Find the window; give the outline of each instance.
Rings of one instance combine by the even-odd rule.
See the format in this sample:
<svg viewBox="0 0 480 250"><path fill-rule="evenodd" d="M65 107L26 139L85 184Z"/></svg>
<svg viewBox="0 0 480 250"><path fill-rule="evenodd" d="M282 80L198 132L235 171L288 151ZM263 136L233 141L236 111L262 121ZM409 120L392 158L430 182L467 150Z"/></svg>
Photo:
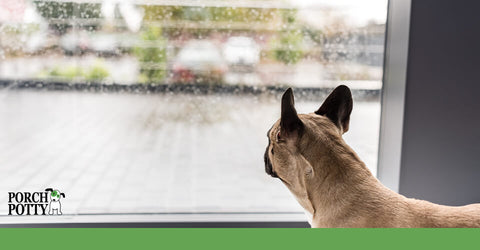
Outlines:
<svg viewBox="0 0 480 250"><path fill-rule="evenodd" d="M226 214L233 217L245 214L283 214L287 217L304 213L286 187L264 173L263 154L266 144L266 131L279 117L280 108L279 97L288 85L294 87L298 113L316 111L330 89L340 84L347 84L353 91L355 103L349 132L344 137L372 171L376 175L387 0L299 1L244 0L240 1L175 1L150 1L146 0L120 1L111 0L47 1L8 0L0 2L0 126L1 192L42 190L49 187L57 188L66 194L62 209L65 215L158 214ZM1 214L7 214L7 198L0 198Z"/></svg>

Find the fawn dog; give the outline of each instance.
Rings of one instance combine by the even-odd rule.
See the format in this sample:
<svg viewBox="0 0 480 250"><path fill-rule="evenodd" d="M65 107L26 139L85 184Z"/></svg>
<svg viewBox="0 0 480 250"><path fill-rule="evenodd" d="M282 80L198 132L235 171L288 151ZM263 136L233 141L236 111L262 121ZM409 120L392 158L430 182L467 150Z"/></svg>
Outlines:
<svg viewBox="0 0 480 250"><path fill-rule="evenodd" d="M268 132L269 143L264 156L266 172L273 177L280 179L294 195L300 204L306 211L311 227L480 227L480 203L457 207L438 205L426 201L407 198L389 189L380 183L371 173L357 155L345 142L341 136L348 131L353 102L350 89L342 84L334 89L317 111L309 114L297 114L294 105L293 91L290 87L283 95L281 103L281 117Z"/></svg>

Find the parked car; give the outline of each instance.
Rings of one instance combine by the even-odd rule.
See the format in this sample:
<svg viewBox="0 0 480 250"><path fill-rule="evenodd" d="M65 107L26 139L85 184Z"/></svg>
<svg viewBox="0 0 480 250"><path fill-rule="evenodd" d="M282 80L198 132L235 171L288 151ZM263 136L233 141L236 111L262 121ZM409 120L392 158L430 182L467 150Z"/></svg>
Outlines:
<svg viewBox="0 0 480 250"><path fill-rule="evenodd" d="M171 69L172 73L172 81L175 83L189 83L212 84L223 82L223 77L228 68L228 67L218 47L212 42L204 40L193 40L188 42L180 51L177 55L174 61Z"/></svg>
<svg viewBox="0 0 480 250"><path fill-rule="evenodd" d="M228 38L223 48L223 53L225 57L226 62L235 69L248 69L253 70L256 65L258 64L260 55L260 49L257 43L251 37L238 36Z"/></svg>
<svg viewBox="0 0 480 250"><path fill-rule="evenodd" d="M61 47L67 55L72 55L77 53L84 54L82 53L92 52L97 54L106 56L111 55L116 55L118 54L117 50L119 46L118 39L115 34L105 33L90 33L83 31L79 32L70 32L62 36L60 40L60 45Z"/></svg>
<svg viewBox="0 0 480 250"><path fill-rule="evenodd" d="M117 55L118 53L117 49L118 47L118 39L115 34L103 33L97 33L93 35L92 34L89 38L90 43L90 50L97 54L106 55L104 56L111 55Z"/></svg>
<svg viewBox="0 0 480 250"><path fill-rule="evenodd" d="M88 35L89 34L84 31L81 32L70 32L64 35L60 38L60 46L64 51L64 53L68 55L72 55L78 53L86 53L89 47L89 39Z"/></svg>

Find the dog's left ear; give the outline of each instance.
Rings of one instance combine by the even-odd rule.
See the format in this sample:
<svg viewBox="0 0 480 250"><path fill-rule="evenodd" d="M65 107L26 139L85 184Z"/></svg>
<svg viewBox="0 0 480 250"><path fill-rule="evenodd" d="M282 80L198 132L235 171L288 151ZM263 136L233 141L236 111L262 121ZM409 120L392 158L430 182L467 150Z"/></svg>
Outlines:
<svg viewBox="0 0 480 250"><path fill-rule="evenodd" d="M304 126L302 122L298 116L296 110L294 106L294 99L293 90L289 87L282 96L281 110L280 129L281 127L280 137L292 138L294 136L300 136L303 131Z"/></svg>
<svg viewBox="0 0 480 250"><path fill-rule="evenodd" d="M345 85L341 85L334 89L321 106L315 113L321 115L328 117L343 133L347 132L349 128L349 124L350 116L353 106L353 102L351 92L349 88Z"/></svg>

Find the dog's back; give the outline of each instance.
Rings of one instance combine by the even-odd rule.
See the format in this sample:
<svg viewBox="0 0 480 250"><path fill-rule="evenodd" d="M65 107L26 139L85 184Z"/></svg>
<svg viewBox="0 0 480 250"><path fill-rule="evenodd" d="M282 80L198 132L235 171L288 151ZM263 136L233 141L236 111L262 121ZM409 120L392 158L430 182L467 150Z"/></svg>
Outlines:
<svg viewBox="0 0 480 250"><path fill-rule="evenodd" d="M376 204L378 208L377 213L366 216L372 219L360 227L389 227L412 228L457 228L480 227L480 203L463 206L448 206L435 204L424 200L419 200L405 197L389 190L385 193L385 197L390 197L388 202L383 201L383 204ZM368 203L368 199L364 202Z"/></svg>
<svg viewBox="0 0 480 250"><path fill-rule="evenodd" d="M413 227L438 227L442 228L461 227L480 227L480 204L472 204L464 206L446 206L434 204L427 201L411 199L408 199L412 213L414 213L415 220L411 222Z"/></svg>

